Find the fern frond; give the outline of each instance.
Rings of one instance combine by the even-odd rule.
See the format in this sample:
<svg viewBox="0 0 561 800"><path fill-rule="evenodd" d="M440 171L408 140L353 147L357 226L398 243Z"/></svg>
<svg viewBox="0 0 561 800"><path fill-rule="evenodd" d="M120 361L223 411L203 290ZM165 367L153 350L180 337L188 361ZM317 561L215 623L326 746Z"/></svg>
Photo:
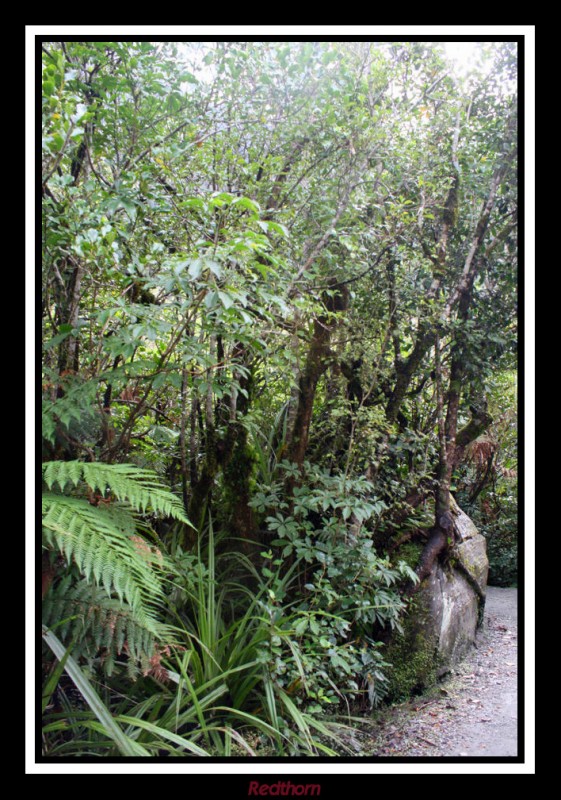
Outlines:
<svg viewBox="0 0 561 800"><path fill-rule="evenodd" d="M170 627L151 617L147 619L126 603L106 595L103 589L82 580L76 581L71 575L67 575L49 590L43 602L43 624L55 630L62 641L73 642L73 653L76 658L83 656L93 658L103 649L103 664L106 672L110 674L113 663L126 652L129 673L136 677L140 668L144 669L155 652L156 642L164 640L168 642L173 639Z"/></svg>
<svg viewBox="0 0 561 800"><path fill-rule="evenodd" d="M155 570L156 557L149 548L139 550L134 541L134 519L109 508L93 506L86 500L47 493L42 498L44 538L47 544L64 554L68 563L74 562L86 579L104 587L108 595L115 592L120 600L126 599L129 604L138 611L147 603L158 603L162 597L162 587Z"/></svg>
<svg viewBox="0 0 561 800"><path fill-rule="evenodd" d="M61 638L78 639L87 654L103 652L105 670L110 672L115 661L123 651L128 655L127 667L132 677L140 670L149 671L157 640L171 641L170 629L159 621L159 613L165 599L163 587L169 573L175 572L174 565L141 533L152 534L137 517L141 513L163 514L189 524L180 501L160 484L154 473L129 465L74 462L48 462L43 465L44 482L50 491L43 493L43 539L46 546L63 554L69 566L75 565L83 579L79 583L71 572L49 590L45 598L45 624L60 629ZM101 495L99 504L92 504L92 493ZM71 487L81 487L69 494L60 494ZM90 490L86 499L86 487Z"/></svg>
<svg viewBox="0 0 561 800"><path fill-rule="evenodd" d="M43 463L43 479L49 490L56 484L63 491L70 484L77 486L82 479L93 492L99 491L104 495L108 490L117 500L128 503L135 511L146 513L146 511L171 517L193 527L185 515L181 501L160 483L154 472L129 464L105 464L97 462L89 463L77 461L56 461Z"/></svg>

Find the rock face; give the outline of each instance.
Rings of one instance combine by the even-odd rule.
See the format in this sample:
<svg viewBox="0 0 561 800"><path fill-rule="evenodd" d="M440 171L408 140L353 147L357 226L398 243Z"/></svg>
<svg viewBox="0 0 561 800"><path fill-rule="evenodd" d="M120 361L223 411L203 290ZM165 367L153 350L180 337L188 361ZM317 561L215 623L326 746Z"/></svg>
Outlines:
<svg viewBox="0 0 561 800"><path fill-rule="evenodd" d="M455 519L455 526L456 542L453 550L452 557L457 559L462 568L468 576L473 587L480 598L484 599L487 583L489 567L486 551L486 540L478 531L472 520L460 509L452 496L451 501L451 511Z"/></svg>
<svg viewBox="0 0 561 800"><path fill-rule="evenodd" d="M432 684L465 654L474 641L477 625L482 618L488 571L485 540L471 520L452 499L451 510L455 519L455 542L449 554L446 564L437 564L415 596L413 604L405 620L403 633L396 633L386 649L385 659L395 667L390 672L389 698L404 698Z"/></svg>

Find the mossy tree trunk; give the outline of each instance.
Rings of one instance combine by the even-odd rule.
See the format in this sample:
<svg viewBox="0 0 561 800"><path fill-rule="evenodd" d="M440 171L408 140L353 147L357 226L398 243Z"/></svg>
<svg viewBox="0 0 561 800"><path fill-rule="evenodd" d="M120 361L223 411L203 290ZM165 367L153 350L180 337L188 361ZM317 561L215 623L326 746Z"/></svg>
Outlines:
<svg viewBox="0 0 561 800"><path fill-rule="evenodd" d="M319 380L327 369L333 354L330 347L331 337L337 325L336 313L347 310L349 296L346 287L342 286L335 292L329 294L325 293L322 299L326 311L314 319L312 333L304 368L300 376L296 408L293 425L288 435L287 458L301 469L304 462L309 440L314 400Z"/></svg>

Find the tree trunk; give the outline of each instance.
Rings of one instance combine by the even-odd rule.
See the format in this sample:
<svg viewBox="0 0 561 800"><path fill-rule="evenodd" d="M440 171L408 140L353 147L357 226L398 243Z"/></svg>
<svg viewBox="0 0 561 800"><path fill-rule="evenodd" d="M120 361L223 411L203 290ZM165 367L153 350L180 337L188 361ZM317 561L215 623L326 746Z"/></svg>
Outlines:
<svg viewBox="0 0 561 800"><path fill-rule="evenodd" d="M81 293L81 286L84 273L84 268L82 264L72 257L67 257L65 266L70 269L66 290L66 295L62 300L57 322L60 325L70 325L73 330L77 328L79 316ZM73 331L61 344L59 352L58 371L61 376L69 372L77 373L79 369L78 340Z"/></svg>
<svg viewBox="0 0 561 800"><path fill-rule="evenodd" d="M348 292L346 287L342 287L337 295L330 297L325 294L323 301L328 314L322 314L314 320L312 337L306 359L304 368L299 380L299 391L293 426L289 434L288 459L301 468L304 461L308 443L314 400L318 382L329 365L329 359L332 354L330 347L331 335L337 324L331 315L335 312L346 310L348 303Z"/></svg>

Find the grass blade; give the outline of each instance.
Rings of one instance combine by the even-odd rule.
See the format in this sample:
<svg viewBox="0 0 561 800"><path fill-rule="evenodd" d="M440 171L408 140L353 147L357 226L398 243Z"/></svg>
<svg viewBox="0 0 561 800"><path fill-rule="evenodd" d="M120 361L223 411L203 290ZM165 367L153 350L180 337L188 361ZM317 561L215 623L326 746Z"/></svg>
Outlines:
<svg viewBox="0 0 561 800"><path fill-rule="evenodd" d="M143 720L125 715L121 715L116 718L118 722L121 722L131 726L141 728L182 747L192 752L197 755L207 758L210 754L202 748L178 735L159 726Z"/></svg>
<svg viewBox="0 0 561 800"><path fill-rule="evenodd" d="M149 756L148 752L139 745L128 738L117 724L88 679L86 677L76 661L70 655L60 640L49 630L43 626L43 637L54 654L61 661L66 658L64 669L84 698L90 708L102 725L105 732L115 743L122 755L127 756Z"/></svg>

